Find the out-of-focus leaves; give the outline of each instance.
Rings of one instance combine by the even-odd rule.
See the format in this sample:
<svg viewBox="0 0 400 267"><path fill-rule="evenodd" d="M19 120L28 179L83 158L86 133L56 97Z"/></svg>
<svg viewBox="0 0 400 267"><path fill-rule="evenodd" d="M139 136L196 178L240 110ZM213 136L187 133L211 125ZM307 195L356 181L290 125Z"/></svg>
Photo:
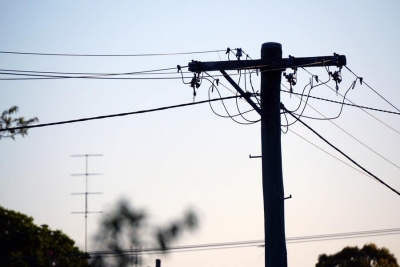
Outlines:
<svg viewBox="0 0 400 267"><path fill-rule="evenodd" d="M100 245L101 249L110 252L117 257L103 258L101 253L93 256L92 266L98 266L101 264L111 266L128 266L132 260L131 256L127 251L133 247L138 248L147 246L160 249L165 252L167 251L169 246L189 230L193 230L197 227L198 223L197 217L193 211L188 211L182 218L171 223L163 227L153 227L149 226L147 216L145 212L132 207L126 201L122 200L113 211L106 214L101 224L101 229L97 234L96 239Z"/></svg>
<svg viewBox="0 0 400 267"><path fill-rule="evenodd" d="M10 116L8 116L18 112L19 108L16 106L12 106L10 109L3 111L1 116L0 117L0 129L4 129L16 127L22 127L27 126L39 121L37 117L30 118L29 120L25 120L25 118L23 117L14 118L14 119ZM20 135L23 137L28 134L28 129L16 129L18 130L13 130L1 131L0 134L0 138L5 137L10 138L14 140L16 135Z"/></svg>

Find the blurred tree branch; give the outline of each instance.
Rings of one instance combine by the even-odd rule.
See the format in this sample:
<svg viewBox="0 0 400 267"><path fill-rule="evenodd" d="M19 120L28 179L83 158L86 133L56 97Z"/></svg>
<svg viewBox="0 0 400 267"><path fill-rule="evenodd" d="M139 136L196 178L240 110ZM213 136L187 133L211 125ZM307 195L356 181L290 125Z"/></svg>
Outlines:
<svg viewBox="0 0 400 267"><path fill-rule="evenodd" d="M11 114L12 115L18 112L19 108L16 106L12 106L11 108L2 112L0 119L0 129L4 129L16 127L23 127L39 121L37 117L34 117L27 120L26 121L24 117L12 118ZM23 137L28 134L28 132L27 134L28 129L19 129L17 130L13 130L1 131L0 134L0 139L4 137L12 138L14 141L16 135L20 135Z"/></svg>
<svg viewBox="0 0 400 267"><path fill-rule="evenodd" d="M148 224L148 219L147 215L144 211L130 207L127 201L122 200L115 209L109 213L105 214L101 227L96 236L97 241L105 251L95 253L91 255L92 259L91 266L120 266L118 267L128 266L132 260L132 256L129 252L130 248L134 247L136 248L148 246L159 249L164 252L168 251L169 246L178 239L182 237L185 232L194 230L198 225L198 220L196 215L193 211L189 210L181 218L161 227L153 227Z"/></svg>

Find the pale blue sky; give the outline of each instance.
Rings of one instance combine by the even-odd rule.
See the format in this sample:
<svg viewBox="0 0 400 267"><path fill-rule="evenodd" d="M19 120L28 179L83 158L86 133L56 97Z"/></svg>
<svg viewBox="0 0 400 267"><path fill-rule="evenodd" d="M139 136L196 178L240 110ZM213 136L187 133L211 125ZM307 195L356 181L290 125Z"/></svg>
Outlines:
<svg viewBox="0 0 400 267"><path fill-rule="evenodd" d="M126 197L136 205L147 209L156 223L161 223L177 217L186 207L193 206L201 216L201 227L197 233L183 240L179 244L193 244L263 239L261 175L260 161L247 156L260 154L260 125L244 126L215 116L206 104L191 107L141 115L30 130L28 137L0 141L0 205L34 216L36 224L44 223L68 233L82 248L84 243L84 217L69 212L84 209L83 198L70 196L70 192L84 191L84 179L69 176L84 171L84 159L70 158L71 154L102 153L104 157L89 159L89 171L105 173L102 177L90 178L90 190L103 191L104 195L91 197L89 207L93 210L107 210L121 197ZM282 43L284 57L291 55L299 57L329 55L334 52L346 55L348 66L395 105L400 106L398 78L400 54L399 1L226 1L75 1L42 1L38 2L4 1L0 3L0 51L59 53L112 54L162 53L213 50L240 47L253 58L259 58L262 43L272 41ZM400 226L400 197L379 184L315 148L291 132L282 136L282 147L285 194L294 196L286 203L286 227L287 237L394 228ZM21 116L37 116L42 123L153 108L192 101L192 90L179 80L149 81L48 80L44 81L0 81L0 110L18 104ZM89 58L43 57L0 54L0 69L77 72L126 72L183 66L192 60L213 61L227 58L223 52L217 53L159 57ZM343 114L335 123L396 164L400 164L400 135L356 108L345 107ZM361 164L395 188L400 189L399 170L360 145L329 122L306 120L310 125ZM348 245L362 245L368 242L387 247L400 259L400 240L397 235L288 245L288 262L291 267L314 266L320 253L333 253ZM178 267L190 265L196 267L263 265L262 248L250 248L221 251L170 254L164 265ZM366 87L358 85L347 95L354 103L390 110L389 106ZM343 158L299 124L295 124L291 129L338 157ZM339 106L311 100L312 105L327 116L337 115ZM397 115L370 112L399 132L400 124ZM328 88L320 86L313 94L341 101ZM300 70L295 92L299 92L308 81L308 74ZM342 94L355 78L343 69ZM99 215L89 216L89 233L93 234L98 224ZM282 101L289 107L295 107L297 98L282 94ZM207 99L207 87L205 83L198 91L197 100ZM322 69L310 69L324 79L326 75ZM258 78L253 76L255 88L259 88ZM307 115L315 115L311 109L306 109ZM89 250L96 249L91 241ZM226 96L229 91L220 89Z"/></svg>

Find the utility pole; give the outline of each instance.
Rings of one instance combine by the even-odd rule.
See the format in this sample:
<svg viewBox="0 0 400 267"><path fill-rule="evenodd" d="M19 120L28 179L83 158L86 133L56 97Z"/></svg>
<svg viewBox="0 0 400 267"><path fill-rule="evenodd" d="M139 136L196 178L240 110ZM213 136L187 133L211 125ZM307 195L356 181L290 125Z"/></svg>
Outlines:
<svg viewBox="0 0 400 267"><path fill-rule="evenodd" d="M281 70L269 71L264 72L261 68L261 125L262 159L263 190L264 204L264 216L265 228L264 232L265 244L265 266L272 266L287 267L287 257L285 235L284 202L284 191L282 169L281 142L280 98L281 74ZM261 59L270 60L278 60L282 59L282 46L278 43L263 43L261 51Z"/></svg>
<svg viewBox="0 0 400 267"><path fill-rule="evenodd" d="M84 214L85 216L85 252L87 252L87 215L90 213L103 213L100 211L88 211L88 195L91 194L102 194L102 192L88 192L88 176L101 175L103 174L99 173L88 173L88 157L97 156L104 156L101 154L84 154L82 155L71 155L71 157L85 157L86 162L85 167L85 173L81 174L72 174L72 176L85 176L85 192L79 193L70 193L73 195L85 195L85 211L83 212L71 212L74 214Z"/></svg>
<svg viewBox="0 0 400 267"><path fill-rule="evenodd" d="M335 54L331 56L299 58L291 57L282 60L282 46L278 43L269 42L262 45L261 52L261 59L257 60L240 60L241 53L241 49L236 61L228 61L206 62L192 61L189 65L189 71L195 72L195 79L202 71L220 71L228 81L254 109L258 112L261 117L262 165L262 176L264 211L265 264L268 267L287 267L287 257L285 235L284 204L284 191L282 169L281 138L280 104L280 89L282 72L287 68L333 66L341 67L346 64L346 56ZM261 72L261 107L252 101L250 93L242 90L230 77L224 70L239 70L241 69L259 69Z"/></svg>

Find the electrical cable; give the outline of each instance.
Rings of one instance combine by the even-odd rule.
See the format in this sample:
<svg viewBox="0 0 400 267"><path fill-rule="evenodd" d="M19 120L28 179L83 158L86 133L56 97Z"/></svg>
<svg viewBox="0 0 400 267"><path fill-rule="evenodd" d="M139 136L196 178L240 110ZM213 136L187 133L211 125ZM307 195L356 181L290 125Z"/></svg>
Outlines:
<svg viewBox="0 0 400 267"><path fill-rule="evenodd" d="M386 102L390 105L395 109L400 112L400 110L385 98L380 94L364 81L362 77L360 77L357 75L350 69L345 65L344 66L344 67L361 81L370 89L380 97Z"/></svg>
<svg viewBox="0 0 400 267"><path fill-rule="evenodd" d="M287 125L281 125L281 131L283 134L287 134L289 129L288 124L289 124L287 116L285 112L283 112L284 118L285 116L286 124ZM283 130L282 127L286 127L286 131Z"/></svg>
<svg viewBox="0 0 400 267"><path fill-rule="evenodd" d="M228 116L221 115L216 112L213 108L210 102L210 105L211 109L215 115L216 115L223 118L229 118L233 120L235 122L239 124L246 125L250 125L256 123L254 122L247 123L238 121L233 118L235 117L231 115L228 110L224 102L225 101L221 101L225 110L228 115ZM220 97L219 100L222 97L218 89L219 88L213 87L215 88L217 92ZM235 95L236 98L240 98L242 96L239 96ZM249 112L252 111L251 109ZM210 93L209 96L210 98ZM209 90L210 92L210 89Z"/></svg>
<svg viewBox="0 0 400 267"><path fill-rule="evenodd" d="M396 190L386 183L370 172L355 161L346 154L339 149L328 141L313 129L308 125L301 120L301 119L297 117L285 108L283 104L281 102L281 108L288 112L288 114L295 118L295 119L301 123L315 134L325 142L337 151L344 156L354 164L385 186L395 193L400 196L400 192Z"/></svg>
<svg viewBox="0 0 400 267"><path fill-rule="evenodd" d="M127 75L131 75L129 74L113 74L103 75L81 76L68 76L39 74L35 74L15 73L10 73L0 72L1 75L25 76L26 76L30 77L28 78L0 78L0 80L32 80L59 79L91 79L118 80L152 80L175 79L181 79L181 77L126 77L109 77L107 76ZM29 78L31 77L35 77L33 78Z"/></svg>
<svg viewBox="0 0 400 267"><path fill-rule="evenodd" d="M345 105L362 109L367 109L379 112L387 113L396 115L400 115L400 113L392 111L385 110L373 108L365 106L355 105L357 104L344 103L337 101L329 99L312 96L309 96L309 98L325 101L342 105L342 104ZM288 91L284 90L279 90L282 92L288 93L301 96L303 94ZM285 88L289 90L286 86L282 84Z"/></svg>
<svg viewBox="0 0 400 267"><path fill-rule="evenodd" d="M158 53L136 54L78 54L56 53L48 53L28 52L6 51L0 51L0 54L5 54L24 55L45 56L58 56L79 57L135 57L156 56L166 56L177 55L198 54L209 53L222 52L226 50L210 50L208 51L203 51L187 52L165 53Z"/></svg>
<svg viewBox="0 0 400 267"><path fill-rule="evenodd" d="M370 116L384 125L394 131L400 135L400 132L389 125L381 120L374 116L370 113L365 110L366 108L357 105L349 99L345 99L355 106L359 107L362 111L366 113ZM326 86L338 94L343 97L343 95L342 95L336 91L336 90L329 86L330 85L325 84L325 86ZM313 76L316 76L314 75L306 69L305 68L301 68L304 70L308 73Z"/></svg>
<svg viewBox="0 0 400 267"><path fill-rule="evenodd" d="M316 112L326 119L349 136L368 149L395 167L399 169L400 169L400 166L399 166L383 156L367 145L361 141L351 134L341 127L331 120L329 119L324 115L308 103L307 105L313 109ZM297 95L296 96L299 98Z"/></svg>
<svg viewBox="0 0 400 267"><path fill-rule="evenodd" d="M24 126L20 127L16 127L0 129L0 132L5 131L10 131L22 129L26 129L44 127L57 125L74 123L86 121L103 119L130 115L140 114L158 111L176 108L201 104L217 101L225 100L230 99L237 98L237 96L228 96L230 97L225 97L206 100L197 102L181 104L163 107L138 111L123 113L93 117L84 118L72 120L62 121L50 123L41 124Z"/></svg>
<svg viewBox="0 0 400 267"><path fill-rule="evenodd" d="M100 76L121 75L127 75L148 74L176 74L176 72L158 72L161 71L172 70L176 70L176 68L164 68L166 69L161 69L142 71L131 72L113 73L107 73L85 72L66 72L44 71L23 70L7 69L0 69L1 72L11 72L9 73L4 73L6 74L13 75L13 71L15 73L24 73L45 74L49 74L70 75L81 75ZM184 66L180 68L187 68L187 66ZM192 73L190 72L184 72L187 73Z"/></svg>
<svg viewBox="0 0 400 267"><path fill-rule="evenodd" d="M351 88L355 88L352 86L354 86L357 80L355 80L350 86L346 92L343 97L343 101L342 101L340 110L338 115L334 117L326 118L327 117L321 118L317 118L303 115L303 113L297 114L293 112L292 113L300 117L309 118L307 119L322 120L333 120L339 118L343 110L344 105L343 104L346 98L346 96L350 90ZM305 107L309 104L306 102L304 106L303 112L304 112ZM310 98L307 98L307 102L308 100Z"/></svg>
<svg viewBox="0 0 400 267"><path fill-rule="evenodd" d="M126 75L141 74L141 72L129 73L122 73L99 75L77 76L68 76L41 74L43 75L37 74L13 73L6 73L4 72L0 74L1 75L27 76L23 78L0 78L0 82L2 80L12 81L11 80L17 81L24 80L22 81L29 80L46 80L69 79L87 79L110 80L152 80L181 79L182 77L154 77L150 78L146 77L106 77L109 76ZM214 75L214 77L223 77L223 75ZM190 79L193 77L183 77ZM233 76L239 74L230 74ZM149 74L143 72L143 74ZM183 76L183 72L181 72L182 76ZM176 69L175 67L171 69ZM184 73L189 73L188 71Z"/></svg>
<svg viewBox="0 0 400 267"><path fill-rule="evenodd" d="M288 128L288 131L290 131L296 135L312 145L317 148L334 158L345 164L350 167L364 175L367 176L367 177L375 180L374 178L368 175L360 170L349 164L337 157L323 149L310 141L304 137L299 134Z"/></svg>
<svg viewBox="0 0 400 267"><path fill-rule="evenodd" d="M304 112L306 107L312 90L317 87L321 85L325 84L329 82L331 77L332 76L328 75L328 80L325 82L323 82L315 86L312 85L312 77L309 83L303 88L302 96L300 100L299 102L299 106L293 111L289 111L301 117L303 116L307 118L309 117L303 115ZM300 114L297 114L293 112L297 111L300 108L303 101L302 97L303 97L304 93L304 92L308 86L309 85L310 85L310 89L308 92L304 107L303 108ZM289 124L285 125L285 127L291 126L297 122L297 120L295 120L295 121ZM325 66L325 68L329 75L329 66L327 69ZM280 84L284 86L284 87L288 89L283 83ZM290 93L292 93L292 90L290 90ZM283 114L285 113L284 111ZM288 122L287 118L286 119Z"/></svg>
<svg viewBox="0 0 400 267"><path fill-rule="evenodd" d="M235 248L252 247L260 247L264 245L264 240L251 240L249 241L245 241L229 242L205 244L191 245L169 247L168 250L164 250L157 248L149 248L140 250L143 254L171 253L210 250ZM286 238L286 243L297 243L310 242L325 241L349 238L358 238L375 236L400 234L400 228L394 228L388 229L366 231L340 233L320 235L303 236ZM120 251L94 251L88 252L92 257L99 256L113 256L117 255L122 256L130 256L132 252L132 249L124 249Z"/></svg>
<svg viewBox="0 0 400 267"><path fill-rule="evenodd" d="M220 117L225 118L230 118L235 122L240 124L247 125L253 124L258 122L262 119L256 121L252 121L247 119L242 115L244 114L255 110L252 109L244 112L241 112L239 108L237 98L236 100L236 105L239 113L236 115L231 115L228 111L223 101L221 101L223 105L226 112L227 112L228 116L223 115L219 114L215 111L210 102L210 107L214 114L215 114ZM208 91L208 96L210 99L210 90L213 91L214 87L221 98L221 95L218 89L214 84L214 80L215 82L216 80L217 84L221 84L219 81L212 76L206 72L203 72L212 79L213 79L212 83L209 79L205 78L209 81L210 81L211 85ZM232 118L237 116L240 116L249 123L246 123L240 122ZM237 93L235 94L238 98L242 98L242 96L238 96ZM231 91L232 90L228 90L230 91L233 93L235 93ZM226 88L228 87L223 86Z"/></svg>
<svg viewBox="0 0 400 267"><path fill-rule="evenodd" d="M244 112L240 111L239 105L238 102L238 98L235 99L237 109L239 113L239 114L243 119L251 124L257 123L258 122L262 120L260 119L255 121L251 120L248 119L243 116ZM236 94L237 96L239 95L237 94Z"/></svg>

